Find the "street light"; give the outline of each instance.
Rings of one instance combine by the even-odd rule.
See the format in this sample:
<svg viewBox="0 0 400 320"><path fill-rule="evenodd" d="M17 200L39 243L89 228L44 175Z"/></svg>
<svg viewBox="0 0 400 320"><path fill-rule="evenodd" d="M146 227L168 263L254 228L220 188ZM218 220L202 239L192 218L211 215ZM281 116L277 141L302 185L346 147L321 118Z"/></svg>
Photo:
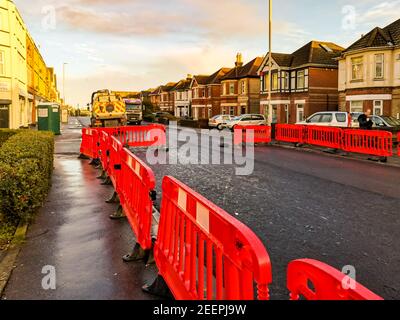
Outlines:
<svg viewBox="0 0 400 320"><path fill-rule="evenodd" d="M63 63L63 97L64 105L66 105L66 101L65 97L66 99L65 90L65 66L69 63Z"/></svg>

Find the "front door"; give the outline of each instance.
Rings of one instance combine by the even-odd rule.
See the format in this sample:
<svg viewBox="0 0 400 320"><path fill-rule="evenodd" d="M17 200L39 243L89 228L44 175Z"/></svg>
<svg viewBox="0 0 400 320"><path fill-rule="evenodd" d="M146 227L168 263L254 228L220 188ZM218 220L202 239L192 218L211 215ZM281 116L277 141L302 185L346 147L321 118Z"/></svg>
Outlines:
<svg viewBox="0 0 400 320"><path fill-rule="evenodd" d="M0 105L0 128L9 128L9 105Z"/></svg>

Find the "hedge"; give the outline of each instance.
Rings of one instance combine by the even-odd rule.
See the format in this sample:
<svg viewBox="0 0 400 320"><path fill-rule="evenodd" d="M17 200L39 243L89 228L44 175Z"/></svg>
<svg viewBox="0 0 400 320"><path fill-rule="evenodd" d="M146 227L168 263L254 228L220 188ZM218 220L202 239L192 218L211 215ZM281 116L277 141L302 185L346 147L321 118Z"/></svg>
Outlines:
<svg viewBox="0 0 400 320"><path fill-rule="evenodd" d="M20 219L29 219L37 208L41 206L47 195L51 182L51 177L53 169L54 137L52 133L45 132L29 131L25 130L11 136L0 148L0 214L11 220Z"/></svg>
<svg viewBox="0 0 400 320"><path fill-rule="evenodd" d="M19 130L1 129L0 130L0 147L12 136L18 133L19 131Z"/></svg>

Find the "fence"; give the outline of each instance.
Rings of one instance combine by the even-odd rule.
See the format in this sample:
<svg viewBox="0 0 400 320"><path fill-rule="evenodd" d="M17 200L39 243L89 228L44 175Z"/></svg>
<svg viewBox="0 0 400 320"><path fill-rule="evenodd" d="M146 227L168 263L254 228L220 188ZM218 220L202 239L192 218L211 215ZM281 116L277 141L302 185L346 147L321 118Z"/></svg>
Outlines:
<svg viewBox="0 0 400 320"><path fill-rule="evenodd" d="M162 201L160 221L157 238L154 248L154 257L160 273L176 299L199 300L251 300L255 298L262 300L269 300L269 286L272 281L271 262L267 251L263 244L251 230L226 212L179 181L171 177L165 177L162 186ZM121 205L142 249L149 251L152 247L151 234L155 180L154 172L142 161L128 150L122 144L147 144L148 140L129 140L129 132L145 132L145 130L108 129L104 130L83 129L81 152L93 158L99 155L104 169L108 174L119 196ZM288 265L287 286L291 294L291 300L298 300L301 296L310 300L378 300L383 299L356 282L346 288L342 285L349 285L349 278L334 268L314 260L295 260ZM299 128L286 125L278 130L277 137L290 141L303 141L333 147L341 140L347 143L346 136L342 140L340 131L324 128ZM383 132L379 136L369 131L367 136L362 130L343 130L350 137L359 137L345 146L369 151L389 149L387 140L392 137ZM165 143L163 136L159 139L158 132L154 136L146 134L151 140ZM266 127L259 139L265 139L270 131ZM165 128L154 128L165 134ZM248 140L241 132L241 139Z"/></svg>
<svg viewBox="0 0 400 320"><path fill-rule="evenodd" d="M304 126L305 134L305 143L320 146L337 149L340 149L342 144L342 129L338 128L327 127L315 126Z"/></svg>
<svg viewBox="0 0 400 320"><path fill-rule="evenodd" d="M114 134L121 142L124 146L137 147L163 146L166 144L166 130L165 126L161 125L153 124L153 125L130 127L122 127L117 129Z"/></svg>
<svg viewBox="0 0 400 320"><path fill-rule="evenodd" d="M234 145L245 143L269 143L272 141L271 134L271 127L267 126L235 126L234 135Z"/></svg>
<svg viewBox="0 0 400 320"><path fill-rule="evenodd" d="M129 221L130 225L136 236L138 242L144 250L151 249L152 245L151 232L153 205L151 194L155 188L155 179L153 171L127 149L125 147L121 152L121 167L119 196L121 205Z"/></svg>
<svg viewBox="0 0 400 320"><path fill-rule="evenodd" d="M300 143L304 142L304 135L303 137L304 127L302 126L296 125L282 124L284 125L278 124L276 127L276 132L275 139L278 141L294 143Z"/></svg>
<svg viewBox="0 0 400 320"><path fill-rule="evenodd" d="M344 135L343 150L345 151L387 157L393 155L392 146L393 145L392 134L391 132L382 131L360 130L355 130L349 129L344 131Z"/></svg>
<svg viewBox="0 0 400 320"><path fill-rule="evenodd" d="M275 139L278 141L296 143L306 143L312 145L344 150L342 151L387 157L393 155L392 144L393 146L393 137L392 132L373 130L344 129L331 127L315 126L287 125L278 124L276 127L276 135Z"/></svg>
<svg viewBox="0 0 400 320"><path fill-rule="evenodd" d="M291 262L288 267L287 280L287 286L290 293L291 300L299 300L301 296L308 300L383 300L377 295L339 271L319 261L305 259Z"/></svg>
<svg viewBox="0 0 400 320"><path fill-rule="evenodd" d="M119 181L123 173L121 170L121 161L122 151L123 147L121 142L114 137L110 137L109 140L109 148L108 152L109 156L109 161L107 171L107 173L110 178L116 192L119 194L121 190L121 187Z"/></svg>
<svg viewBox="0 0 400 320"><path fill-rule="evenodd" d="M97 131L92 129L86 128L85 127L82 131L82 141L80 149L80 153L87 156L91 158L97 158L97 148L94 143L97 143Z"/></svg>
<svg viewBox="0 0 400 320"><path fill-rule="evenodd" d="M163 181L162 205L158 236L154 250L154 254L159 271L174 295L176 299L199 300L254 300L254 281L257 285L257 297L261 300L269 299L268 285L272 282L271 264L267 251L261 242L252 231L227 213L177 180L171 177L165 177Z"/></svg>

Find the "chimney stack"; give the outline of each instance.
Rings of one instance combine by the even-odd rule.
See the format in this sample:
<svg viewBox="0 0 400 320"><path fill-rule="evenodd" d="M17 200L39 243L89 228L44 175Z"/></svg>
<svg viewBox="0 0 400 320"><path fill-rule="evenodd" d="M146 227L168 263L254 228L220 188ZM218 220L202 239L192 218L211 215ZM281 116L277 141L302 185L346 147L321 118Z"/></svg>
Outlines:
<svg viewBox="0 0 400 320"><path fill-rule="evenodd" d="M237 67L241 67L243 66L243 62L242 55L241 53L238 53L236 57L236 61L235 66Z"/></svg>

